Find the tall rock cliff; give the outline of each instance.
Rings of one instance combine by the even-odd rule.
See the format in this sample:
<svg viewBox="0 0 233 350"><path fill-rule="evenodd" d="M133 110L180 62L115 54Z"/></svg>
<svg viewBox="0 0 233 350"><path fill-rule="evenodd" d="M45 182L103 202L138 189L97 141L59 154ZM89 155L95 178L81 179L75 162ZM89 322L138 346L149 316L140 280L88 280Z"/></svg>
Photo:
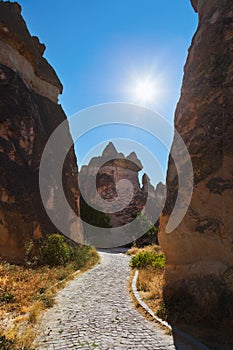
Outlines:
<svg viewBox="0 0 233 350"><path fill-rule="evenodd" d="M208 300L216 285L213 281L222 281L232 288L233 275L232 271L233 263L233 217L232 213L233 201L233 41L233 0L191 0L192 4L199 17L199 22L197 30L194 36L185 67L181 96L175 114L175 127L182 137L187 146L192 161L194 173L194 188L190 206L181 224L172 233L166 233L166 226L176 199L178 186L177 175L173 160L170 157L167 177L167 200L161 219L159 239L167 257L165 295L170 296L177 290L182 288L194 296L199 304ZM172 148L176 147L176 139L174 139Z"/></svg>
<svg viewBox="0 0 233 350"><path fill-rule="evenodd" d="M153 219L155 216L155 211L157 211L157 219L160 213L160 209L164 200L164 186L161 182L156 190L155 190L146 174L143 175L141 187L139 180L139 172L144 168L134 152L125 157L123 153L118 153L114 145L110 142L104 150L101 156L92 158L87 166L83 166L80 171L80 187L83 197L88 199L87 203L94 204L98 204L99 195L104 200L103 205L102 212L108 212L109 221L110 227L120 227L130 222L138 215L142 212L154 225ZM144 206L148 199L148 193L150 193L150 202L146 212L144 212ZM90 186L93 182L95 186Z"/></svg>
<svg viewBox="0 0 233 350"><path fill-rule="evenodd" d="M31 36L21 15L21 7L16 3L0 2L0 255L10 261L20 262L24 259L25 247L26 242L32 239L37 240L44 234L54 232L56 229L50 221L42 205L39 189L39 168L41 156L46 142L53 131L66 117L61 107L57 102L58 96L62 91L62 86L55 72L43 56L45 46L39 42L39 38ZM74 211L79 215L79 192L77 180L78 171L74 152L72 148L67 156L63 171L63 180L66 197ZM56 194L56 183L48 188L48 202L51 206L55 205L54 198ZM64 213L64 219L72 230L72 221L69 213ZM74 238L81 232L70 232L70 237ZM67 130L68 137L70 137L69 130Z"/></svg>

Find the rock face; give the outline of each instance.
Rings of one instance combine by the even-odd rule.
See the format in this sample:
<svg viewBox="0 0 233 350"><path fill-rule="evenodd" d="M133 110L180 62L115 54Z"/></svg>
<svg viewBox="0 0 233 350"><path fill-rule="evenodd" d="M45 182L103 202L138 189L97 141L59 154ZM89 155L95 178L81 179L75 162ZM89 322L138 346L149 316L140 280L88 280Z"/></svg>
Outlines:
<svg viewBox="0 0 233 350"><path fill-rule="evenodd" d="M24 259L25 243L31 239L38 240L44 234L53 232L57 230L50 221L42 205L39 189L39 166L42 153L47 140L56 127L66 118L61 106L57 104L58 96L62 91L62 86L55 72L42 55L46 47L35 37L31 36L21 15L21 7L16 3L0 2L0 174L0 255L10 261L20 262ZM67 199L75 212L79 215L79 192L77 180L78 171L74 152L72 148L67 156L64 168L64 187ZM51 195L56 196L56 184L48 189L48 203ZM66 220L69 220L69 213L66 213ZM74 231L72 236L81 234ZM70 138L69 131L66 132Z"/></svg>
<svg viewBox="0 0 233 350"><path fill-rule="evenodd" d="M159 241L167 256L165 295L170 296L177 290L183 288L194 296L200 305L209 297L206 292L213 292L213 280L221 281L227 275L232 277L227 280L232 280L233 252L233 217L232 213L233 201L233 82L233 2L229 0L192 0L192 4L199 16L199 22L197 31L194 36L185 67L183 83L180 100L177 107L175 117L175 127L182 137L187 146L192 161L194 173L194 190L190 206L181 224L170 234L166 233L166 226L176 199L178 185L177 180L177 174L172 160L170 157L167 177L167 200L161 219ZM176 140L174 139L172 147L176 147Z"/></svg>
<svg viewBox="0 0 233 350"><path fill-rule="evenodd" d="M139 181L139 172L143 169L141 162L133 151L129 156L125 157L122 153L118 153L111 141L104 150L101 156L92 158L88 165L81 168L79 177L80 179L80 187L83 197L88 199L88 203L98 204L99 195L104 201L104 206L99 209L104 212L110 212L110 205L114 209L112 213L108 213L111 227L117 227L122 226L130 222L139 214L144 211L144 206L147 200L148 190L150 192L153 203L153 212L148 210L146 214L148 218L152 220L155 208L155 201L157 207L161 208L161 203L164 199L164 185L160 184L158 187L158 194L150 182L148 176L144 173L142 180L142 188ZM94 187L89 184L94 183Z"/></svg>

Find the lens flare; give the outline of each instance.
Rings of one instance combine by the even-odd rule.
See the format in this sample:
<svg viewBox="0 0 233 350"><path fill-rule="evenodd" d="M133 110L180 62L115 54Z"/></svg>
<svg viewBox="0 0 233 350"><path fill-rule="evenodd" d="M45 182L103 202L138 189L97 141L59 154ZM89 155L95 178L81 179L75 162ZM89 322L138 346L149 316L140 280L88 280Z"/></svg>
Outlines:
<svg viewBox="0 0 233 350"><path fill-rule="evenodd" d="M137 81L133 90L133 94L136 100L142 102L149 102L153 101L156 95L156 87L154 82L148 79L143 79L145 80Z"/></svg>

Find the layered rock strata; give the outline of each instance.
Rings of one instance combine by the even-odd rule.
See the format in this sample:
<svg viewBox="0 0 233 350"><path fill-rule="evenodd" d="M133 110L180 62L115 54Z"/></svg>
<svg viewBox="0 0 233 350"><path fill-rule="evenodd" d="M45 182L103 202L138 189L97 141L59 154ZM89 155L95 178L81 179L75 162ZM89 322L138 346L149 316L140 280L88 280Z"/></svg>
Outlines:
<svg viewBox="0 0 233 350"><path fill-rule="evenodd" d="M192 4L199 17L199 21L197 30L192 41L184 71L184 76L180 99L175 114L175 127L182 137L188 149L192 162L194 174L194 188L190 206L180 225L172 233L166 233L166 226L171 215L178 192L178 178L176 168L170 156L167 177L167 200L161 219L159 239L167 257L165 294L168 296L174 294L176 290L182 289L195 297L199 304L205 303L218 285L223 281L232 288L233 275L232 271L233 263L233 217L232 213L233 201L233 76L233 3L229 0L192 0ZM173 142L173 150L178 151L176 137ZM179 176L185 175L181 171ZM181 164L184 159L180 159Z"/></svg>
<svg viewBox="0 0 233 350"><path fill-rule="evenodd" d="M45 46L39 42L38 38L31 36L21 15L21 7L16 3L0 2L0 175L0 256L10 261L19 262L24 261L25 249L28 241L40 239L43 235L57 230L51 222L46 213L41 200L39 188L39 168L42 152L49 137L59 124L64 121L66 117L60 105L57 104L58 96L62 91L62 86L55 72L43 56ZM74 212L79 215L79 192L77 179L78 173L76 162L76 157L72 148L67 155L63 171L63 183L66 196ZM57 201L56 194L56 184L52 179L48 185L48 202L51 210L56 210ZM81 235L81 229L72 232L72 213L62 213L70 229L70 237L74 238ZM71 137L67 128L67 133L64 137ZM53 160L53 149L50 156Z"/></svg>
<svg viewBox="0 0 233 350"><path fill-rule="evenodd" d="M92 158L88 165L81 168L80 173L80 187L83 197L88 199L89 204L98 204L99 195L103 201L103 206L100 210L107 213L112 227L117 227L122 226L130 222L138 215L142 212L154 223L155 211L160 209L164 198L164 187L161 183L158 187L158 194L151 184L149 177L144 173L141 186L139 179L139 172L144 168L134 152L126 157L122 153L118 153L114 145L110 142L104 150L101 156ZM148 193L150 193L150 202L146 214L143 210L148 199ZM89 186L93 182L95 186Z"/></svg>

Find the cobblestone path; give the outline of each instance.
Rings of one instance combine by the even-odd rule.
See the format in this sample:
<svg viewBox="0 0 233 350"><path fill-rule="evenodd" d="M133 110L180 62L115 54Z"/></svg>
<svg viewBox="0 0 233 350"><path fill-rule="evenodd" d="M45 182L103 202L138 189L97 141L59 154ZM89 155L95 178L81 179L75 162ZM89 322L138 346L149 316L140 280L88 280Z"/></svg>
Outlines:
<svg viewBox="0 0 233 350"><path fill-rule="evenodd" d="M39 327L39 334L36 341L36 349L42 350L83 349L114 350L161 349L165 350L180 349L184 350L193 349L172 336L166 334L159 326L152 322L148 321L140 314L135 309L132 301L128 294L127 285L129 274L129 257L123 254L102 253L101 254L101 263L87 272L79 276L68 284L63 290L59 292L56 298L56 305L45 313Z"/></svg>

